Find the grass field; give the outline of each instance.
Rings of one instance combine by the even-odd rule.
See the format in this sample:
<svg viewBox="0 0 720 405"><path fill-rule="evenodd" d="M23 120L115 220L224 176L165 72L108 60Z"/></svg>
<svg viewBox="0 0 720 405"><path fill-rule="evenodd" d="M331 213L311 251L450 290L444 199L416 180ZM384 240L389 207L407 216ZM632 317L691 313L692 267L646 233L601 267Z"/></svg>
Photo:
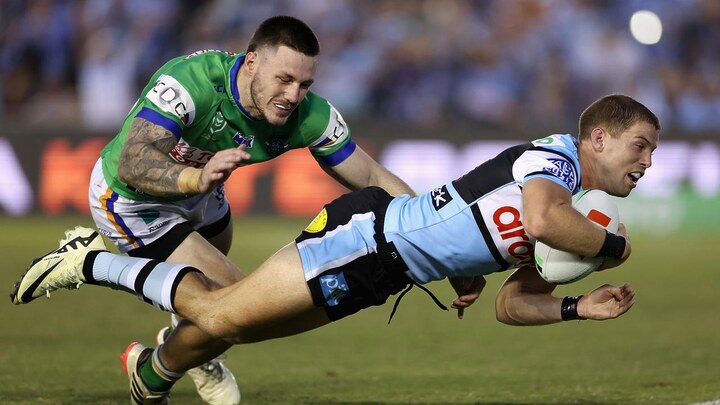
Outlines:
<svg viewBox="0 0 720 405"><path fill-rule="evenodd" d="M638 293L636 306L625 317L605 322L579 321L541 327L509 327L494 321L493 296L506 274L491 276L484 295L460 322L453 314L441 312L420 290L414 290L403 301L391 325L386 325L392 304L368 310L353 317L303 335L230 349L227 361L241 385L244 404L338 404L349 405L394 404L456 405L460 404L687 404L720 399L720 329L718 295L720 272L712 254L720 244L720 233L686 233L660 238L649 235L633 235L633 256L623 268L593 275L578 283L558 288L558 295L578 295L604 283L630 282ZM86 286L75 292L62 291L26 306L14 307L6 297L0 307L0 404L128 404L127 382L117 357L129 342L136 340L151 344L157 331L170 317L124 293ZM63 230L77 224L92 225L88 217L0 219L0 251L2 255L0 283L6 294L31 258L55 246ZM251 269L293 237L308 221L258 217L236 221L236 241L231 257L245 269ZM188 378L177 383L172 396L172 404L199 404L199 400ZM452 297L449 285L437 282L429 287L447 304Z"/></svg>

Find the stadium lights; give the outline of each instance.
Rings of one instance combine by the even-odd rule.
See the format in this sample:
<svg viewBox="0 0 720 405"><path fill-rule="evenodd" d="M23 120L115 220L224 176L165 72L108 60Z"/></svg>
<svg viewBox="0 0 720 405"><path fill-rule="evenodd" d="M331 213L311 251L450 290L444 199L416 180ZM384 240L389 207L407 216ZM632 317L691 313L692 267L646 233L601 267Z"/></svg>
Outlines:
<svg viewBox="0 0 720 405"><path fill-rule="evenodd" d="M629 24L631 33L634 39L640 43L646 45L653 45L659 42L662 36L663 29L661 20L654 12L647 10L639 10L632 14Z"/></svg>

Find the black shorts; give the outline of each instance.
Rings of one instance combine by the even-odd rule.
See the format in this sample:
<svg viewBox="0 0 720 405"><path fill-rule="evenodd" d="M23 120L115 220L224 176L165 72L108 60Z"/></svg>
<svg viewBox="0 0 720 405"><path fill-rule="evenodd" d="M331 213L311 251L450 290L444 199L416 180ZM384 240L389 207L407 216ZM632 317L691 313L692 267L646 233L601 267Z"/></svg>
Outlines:
<svg viewBox="0 0 720 405"><path fill-rule="evenodd" d="M396 294L412 283L406 275L407 267L392 243L387 242L383 233L385 211L392 198L387 192L378 187L370 187L346 194L326 205L321 213L296 240L302 258L305 275L315 305L325 308L329 318L334 321L355 313L364 308L384 304L389 296Z"/></svg>

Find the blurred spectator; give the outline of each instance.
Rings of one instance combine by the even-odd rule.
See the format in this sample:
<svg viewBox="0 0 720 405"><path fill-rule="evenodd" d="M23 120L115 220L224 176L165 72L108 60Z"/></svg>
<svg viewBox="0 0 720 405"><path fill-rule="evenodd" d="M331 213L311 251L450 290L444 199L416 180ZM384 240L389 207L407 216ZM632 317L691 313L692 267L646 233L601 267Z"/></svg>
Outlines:
<svg viewBox="0 0 720 405"><path fill-rule="evenodd" d="M0 116L5 124L79 125L98 130L114 131L130 108L135 96L162 63L176 55L209 48L242 52L258 22L274 14L291 14L306 21L317 33L323 50L314 89L332 101L348 118L364 116L415 125L437 127L455 120L510 127L546 127L571 124L579 108L603 94L618 92L631 94L657 111L666 128L707 133L720 130L720 6L720 0L458 0L441 2L434 0L264 0L3 0L0 5ZM664 24L663 38L657 45L642 45L634 41L627 27L631 14L641 8L657 12Z"/></svg>

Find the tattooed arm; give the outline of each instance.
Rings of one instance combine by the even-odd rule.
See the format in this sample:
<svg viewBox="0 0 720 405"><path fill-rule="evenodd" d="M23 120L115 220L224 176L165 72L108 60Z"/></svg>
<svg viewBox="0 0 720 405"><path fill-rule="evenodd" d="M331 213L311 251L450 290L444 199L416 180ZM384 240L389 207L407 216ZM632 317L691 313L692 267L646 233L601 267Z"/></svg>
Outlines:
<svg viewBox="0 0 720 405"><path fill-rule="evenodd" d="M161 196L167 196L184 194L179 189L178 180L180 173L189 167L177 163L171 160L168 154L177 143L177 140L171 132L142 118L135 118L132 123L119 158L118 175L122 181L138 190L150 195Z"/></svg>
<svg viewBox="0 0 720 405"><path fill-rule="evenodd" d="M176 139L173 134L164 128L141 118L135 118L132 123L119 159L118 176L125 183L147 194L157 196L170 196L199 194L209 192L227 179L235 168L239 167L240 162L250 157L243 147L221 151L215 154L202 169L185 166L172 160L168 154L177 143Z"/></svg>

